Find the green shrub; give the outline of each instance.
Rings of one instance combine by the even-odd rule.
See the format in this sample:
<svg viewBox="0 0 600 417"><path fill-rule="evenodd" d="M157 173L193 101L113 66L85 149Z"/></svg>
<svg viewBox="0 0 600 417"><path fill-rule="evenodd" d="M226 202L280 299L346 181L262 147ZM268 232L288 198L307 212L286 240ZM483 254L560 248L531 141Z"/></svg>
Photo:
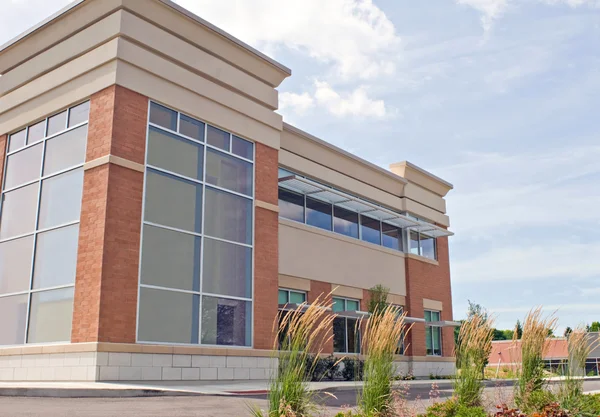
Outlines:
<svg viewBox="0 0 600 417"><path fill-rule="evenodd" d="M556 395L548 390L543 389L530 392L528 396L528 401L524 404L523 411L529 413L541 412L547 407L553 404L557 401Z"/></svg>
<svg viewBox="0 0 600 417"><path fill-rule="evenodd" d="M488 415L482 407L470 407L460 403L454 398L443 402L436 403L426 409L426 413L420 417L485 417Z"/></svg>
<svg viewBox="0 0 600 417"><path fill-rule="evenodd" d="M355 380L360 381L363 379L364 365L364 361L360 360L361 359L344 358L342 362L343 364L343 369L341 373L342 378L347 381L351 381Z"/></svg>

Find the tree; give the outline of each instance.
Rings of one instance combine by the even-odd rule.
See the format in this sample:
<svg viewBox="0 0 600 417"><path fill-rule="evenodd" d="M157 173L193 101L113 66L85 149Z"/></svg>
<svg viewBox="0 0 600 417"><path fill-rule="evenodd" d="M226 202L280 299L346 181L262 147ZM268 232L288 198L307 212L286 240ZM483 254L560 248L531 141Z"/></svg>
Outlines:
<svg viewBox="0 0 600 417"><path fill-rule="evenodd" d="M383 312L388 305L388 301L387 301L390 289L379 284L369 289L370 296L368 310L371 313L379 312Z"/></svg>
<svg viewBox="0 0 600 417"><path fill-rule="evenodd" d="M489 315L487 309L486 309L482 306L480 304L474 303L470 300L468 300L469 307L468 308L467 317L469 318L475 316L477 316L481 317L485 322L487 320Z"/></svg>
<svg viewBox="0 0 600 417"><path fill-rule="evenodd" d="M514 335L514 330L503 330L503 332L505 336L505 340L512 340Z"/></svg>
<svg viewBox="0 0 600 417"><path fill-rule="evenodd" d="M516 327L515 326L516 339L520 339L522 338L523 330L520 320L517 320Z"/></svg>
<svg viewBox="0 0 600 417"><path fill-rule="evenodd" d="M547 337L549 338L553 338L555 337L553 329L549 328L548 330L547 328Z"/></svg>
<svg viewBox="0 0 600 417"><path fill-rule="evenodd" d="M569 335L573 332L573 329L567 326L565 329L564 333L564 337L566 338L570 336Z"/></svg>
<svg viewBox="0 0 600 417"><path fill-rule="evenodd" d="M494 341L501 340L507 340L506 336L505 331L496 329L494 329L493 334L493 339Z"/></svg>
<svg viewBox="0 0 600 417"><path fill-rule="evenodd" d="M600 332L600 322L596 321L595 321L590 324L592 325L587 326L587 331L590 332Z"/></svg>

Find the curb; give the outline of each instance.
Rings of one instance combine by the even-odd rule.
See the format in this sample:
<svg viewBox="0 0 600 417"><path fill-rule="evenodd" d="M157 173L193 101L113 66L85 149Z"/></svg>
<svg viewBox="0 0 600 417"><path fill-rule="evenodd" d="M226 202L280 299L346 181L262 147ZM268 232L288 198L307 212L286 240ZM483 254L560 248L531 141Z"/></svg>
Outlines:
<svg viewBox="0 0 600 417"><path fill-rule="evenodd" d="M206 394L192 392L151 389L107 389L63 388L0 388L0 397L41 397L64 398L125 398L148 397L183 396L200 396Z"/></svg>

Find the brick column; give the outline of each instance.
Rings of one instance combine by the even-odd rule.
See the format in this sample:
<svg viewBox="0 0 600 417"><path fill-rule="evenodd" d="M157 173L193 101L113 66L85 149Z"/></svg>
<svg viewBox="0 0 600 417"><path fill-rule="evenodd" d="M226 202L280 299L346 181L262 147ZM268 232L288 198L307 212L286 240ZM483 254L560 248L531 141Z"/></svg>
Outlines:
<svg viewBox="0 0 600 417"><path fill-rule="evenodd" d="M137 304L138 278L143 187L148 98L118 86L112 86L95 94L91 98L86 164L95 161L98 165L85 170L73 317L72 342L110 342L135 343ZM120 164L108 163L108 155L120 158Z"/></svg>
<svg viewBox="0 0 600 417"><path fill-rule="evenodd" d="M255 163L255 198L256 202L255 213L254 272L254 342L253 347L257 349L272 349L275 335L273 327L278 311L278 212L260 206L261 202L274 206L278 206L278 150L256 142Z"/></svg>
<svg viewBox="0 0 600 417"><path fill-rule="evenodd" d="M441 320L452 320L452 302L448 246L448 237L437 238L438 265L412 258L406 257L406 280L407 290L406 305L409 317L424 318L423 298L441 301L444 309L441 313ZM425 333L425 325L421 323L414 323L407 339L408 346L407 355L412 356L426 356ZM452 358L454 351L453 327L442 328L442 356Z"/></svg>

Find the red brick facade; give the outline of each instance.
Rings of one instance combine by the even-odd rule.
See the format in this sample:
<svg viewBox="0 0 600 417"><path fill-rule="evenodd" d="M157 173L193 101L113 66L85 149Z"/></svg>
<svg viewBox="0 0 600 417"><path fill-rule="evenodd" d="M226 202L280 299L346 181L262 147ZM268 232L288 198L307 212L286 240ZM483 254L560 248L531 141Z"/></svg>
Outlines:
<svg viewBox="0 0 600 417"><path fill-rule="evenodd" d="M332 303L332 296L326 297L332 290L332 284L330 283L318 281L311 281L310 290L307 295L307 299L308 303L312 303L316 301L320 296L322 302L328 304ZM329 333L325 335L323 335L323 339L325 342L322 347L322 354L329 354L333 353L333 340L331 336L334 333L332 328Z"/></svg>
<svg viewBox="0 0 600 417"><path fill-rule="evenodd" d="M134 343L135 339L139 257L143 186L143 173L116 165L107 163L85 171L73 318L72 342L92 342L96 341ZM113 86L95 94L91 99L86 162L110 155L118 156L140 164L144 162L148 99L138 94L118 86Z"/></svg>
<svg viewBox="0 0 600 417"><path fill-rule="evenodd" d="M406 259L406 283L407 289L406 306L409 316L419 318L424 317L423 299L425 298L443 302L443 309L440 320L452 320L452 303L448 245L448 237L437 238L438 265L408 257ZM425 335L425 325L421 323L415 323L407 338L408 347L407 354L414 356L426 356ZM454 327L444 327L442 331L442 355L446 357L453 357L454 345Z"/></svg>

